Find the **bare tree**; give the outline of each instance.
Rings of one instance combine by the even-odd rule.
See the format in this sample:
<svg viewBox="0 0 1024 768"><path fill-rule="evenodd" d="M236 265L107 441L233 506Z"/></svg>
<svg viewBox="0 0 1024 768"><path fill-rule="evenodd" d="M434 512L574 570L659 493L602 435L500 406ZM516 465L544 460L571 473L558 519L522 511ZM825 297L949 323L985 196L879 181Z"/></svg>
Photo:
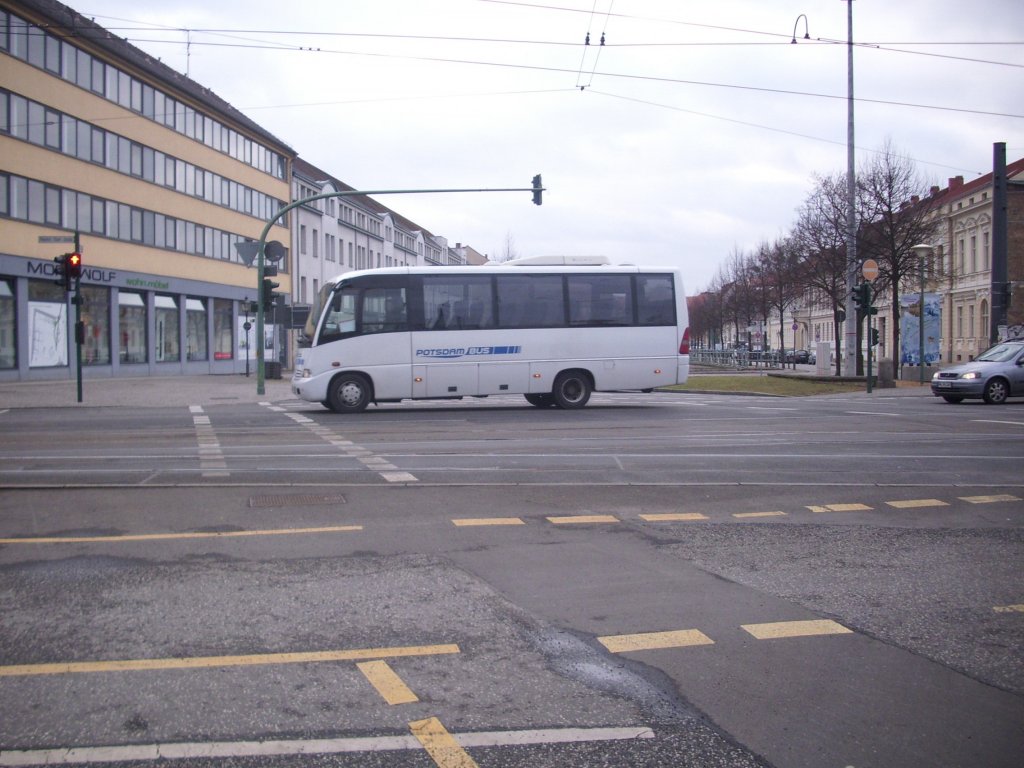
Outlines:
<svg viewBox="0 0 1024 768"><path fill-rule="evenodd" d="M857 253L866 258L874 258L879 267L879 277L875 284L875 291L889 290L893 315L892 336L894 355L900 348L899 302L901 286L918 273L920 266L912 247L916 244L930 241L935 235L938 218L933 215L939 201L926 192L929 188L911 159L898 153L889 141L882 150L866 163L858 175L858 200L860 227Z"/></svg>
<svg viewBox="0 0 1024 768"><path fill-rule="evenodd" d="M836 342L835 357L835 374L840 376L842 355L842 325L845 318L845 298L850 289L847 285L846 212L846 174L837 174L829 176L815 176L816 185L798 211L798 218L792 234L793 245L803 266L801 273L805 286L813 300L823 301L832 308L833 336Z"/></svg>

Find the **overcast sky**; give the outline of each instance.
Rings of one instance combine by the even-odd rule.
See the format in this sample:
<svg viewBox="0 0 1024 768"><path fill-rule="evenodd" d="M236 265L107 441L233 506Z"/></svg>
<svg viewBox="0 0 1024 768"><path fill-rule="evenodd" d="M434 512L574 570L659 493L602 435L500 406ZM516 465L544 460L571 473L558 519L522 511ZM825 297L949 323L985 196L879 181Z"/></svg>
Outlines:
<svg viewBox="0 0 1024 768"><path fill-rule="evenodd" d="M282 2L266 0L178 0L153 5L126 0L73 0L72 7L207 87L262 125L312 163L360 190L529 187L533 174L543 173L544 205L533 206L529 192L383 196L379 200L432 232L496 257L511 247L519 255L604 254L616 262L681 266L691 294L704 289L730 255L787 234L817 174L845 172L847 159L847 1L833 0L340 0ZM888 141L915 161L926 183L944 185L956 174L968 181L991 171L993 142L1006 142L1009 162L1024 155L1024 3L1019 0L859 0L853 4L857 164Z"/></svg>

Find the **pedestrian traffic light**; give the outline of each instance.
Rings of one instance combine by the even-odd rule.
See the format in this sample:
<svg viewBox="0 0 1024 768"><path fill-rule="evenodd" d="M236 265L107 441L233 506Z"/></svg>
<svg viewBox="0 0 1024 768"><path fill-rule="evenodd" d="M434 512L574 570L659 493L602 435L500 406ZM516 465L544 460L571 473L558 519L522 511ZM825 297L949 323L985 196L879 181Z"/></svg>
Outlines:
<svg viewBox="0 0 1024 768"><path fill-rule="evenodd" d="M877 328L870 328L869 341L870 346L877 346L879 343L879 332Z"/></svg>
<svg viewBox="0 0 1024 768"><path fill-rule="evenodd" d="M542 194L543 190L541 176L542 175L538 174L532 178L533 199L533 203L537 205L542 205Z"/></svg>
<svg viewBox="0 0 1024 768"><path fill-rule="evenodd" d="M273 308L277 295L274 291L280 284L269 279L265 278L262 283L261 298L261 305L265 313Z"/></svg>
<svg viewBox="0 0 1024 768"><path fill-rule="evenodd" d="M66 263L66 267L65 271L69 281L80 279L82 274L82 257L80 253L74 252L75 253L65 254Z"/></svg>

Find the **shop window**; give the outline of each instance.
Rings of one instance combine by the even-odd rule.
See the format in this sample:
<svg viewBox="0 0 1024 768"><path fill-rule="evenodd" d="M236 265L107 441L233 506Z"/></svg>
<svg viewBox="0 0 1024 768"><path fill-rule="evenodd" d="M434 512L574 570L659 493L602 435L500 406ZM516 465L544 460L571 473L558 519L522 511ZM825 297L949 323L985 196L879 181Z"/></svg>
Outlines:
<svg viewBox="0 0 1024 768"><path fill-rule="evenodd" d="M148 361L147 350L147 317L145 301L142 294L120 290L118 297L119 323L120 332L119 349L119 358L121 363L144 363Z"/></svg>
<svg viewBox="0 0 1024 768"><path fill-rule="evenodd" d="M213 299L214 327L214 360L228 360L233 359L233 301L226 299Z"/></svg>
<svg viewBox="0 0 1024 768"><path fill-rule="evenodd" d="M16 321L16 305L14 293L14 281L9 279L0 279L0 369L8 369L15 368L17 364L16 352L17 346Z"/></svg>
<svg viewBox="0 0 1024 768"><path fill-rule="evenodd" d="M174 362L181 360L180 349L180 320L178 304L176 297L165 295L156 295L154 304L155 314L156 352L155 358L156 362Z"/></svg>
<svg viewBox="0 0 1024 768"><path fill-rule="evenodd" d="M82 353L82 360L84 365L109 365L111 361L110 338L110 291L107 287L93 286L82 286L81 292L83 300L82 313L85 335Z"/></svg>
<svg viewBox="0 0 1024 768"><path fill-rule="evenodd" d="M29 280L28 312L29 366L34 368L66 366L68 362L68 327L67 304L64 290L49 281Z"/></svg>
<svg viewBox="0 0 1024 768"><path fill-rule="evenodd" d="M187 359L191 361L208 359L207 333L207 316L205 300L196 298L186 298L186 325Z"/></svg>

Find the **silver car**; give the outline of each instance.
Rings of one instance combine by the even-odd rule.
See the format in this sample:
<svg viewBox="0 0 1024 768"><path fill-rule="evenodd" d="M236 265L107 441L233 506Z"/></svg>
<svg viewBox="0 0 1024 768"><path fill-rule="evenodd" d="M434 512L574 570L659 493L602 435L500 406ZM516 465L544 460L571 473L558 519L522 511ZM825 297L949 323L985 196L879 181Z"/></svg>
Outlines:
<svg viewBox="0 0 1024 768"><path fill-rule="evenodd" d="M958 403L967 398L979 398L990 404L1003 404L1009 397L1024 396L1024 340L1013 340L994 345L973 361L956 365L937 372L932 378L931 387L933 394L951 403Z"/></svg>

